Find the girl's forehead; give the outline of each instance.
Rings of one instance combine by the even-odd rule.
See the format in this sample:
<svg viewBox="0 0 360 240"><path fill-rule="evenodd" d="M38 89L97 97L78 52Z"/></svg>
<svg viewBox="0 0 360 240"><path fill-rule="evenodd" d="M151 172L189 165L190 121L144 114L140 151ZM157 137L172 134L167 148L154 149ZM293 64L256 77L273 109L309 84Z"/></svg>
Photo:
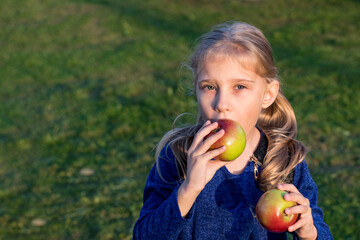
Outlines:
<svg viewBox="0 0 360 240"><path fill-rule="evenodd" d="M229 62L232 64L238 65L240 69L241 68L255 73L258 74L256 70L258 69L256 62L256 60L252 59L248 59L250 58L245 56L241 57L238 57L230 56L223 54L218 54L216 55L212 55L207 57L202 63L198 65L197 75L200 75L204 70L206 71L209 66L210 65L218 63L224 63Z"/></svg>
<svg viewBox="0 0 360 240"><path fill-rule="evenodd" d="M214 81L220 83L227 83L238 82L239 80L253 82L262 82L267 83L267 80L256 72L251 65L244 65L240 63L235 59L231 58L216 58L212 60L207 62L199 73L194 80L196 84L205 81Z"/></svg>

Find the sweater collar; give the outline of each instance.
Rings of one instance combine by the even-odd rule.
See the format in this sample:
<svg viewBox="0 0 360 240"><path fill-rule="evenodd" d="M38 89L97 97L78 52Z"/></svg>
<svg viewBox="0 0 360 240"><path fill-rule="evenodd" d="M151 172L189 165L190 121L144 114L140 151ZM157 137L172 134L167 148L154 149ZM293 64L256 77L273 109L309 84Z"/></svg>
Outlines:
<svg viewBox="0 0 360 240"><path fill-rule="evenodd" d="M260 140L258 145L254 153L254 155L260 163L263 163L263 161L267 152L268 142L268 140L264 132L260 130L259 130L261 134Z"/></svg>

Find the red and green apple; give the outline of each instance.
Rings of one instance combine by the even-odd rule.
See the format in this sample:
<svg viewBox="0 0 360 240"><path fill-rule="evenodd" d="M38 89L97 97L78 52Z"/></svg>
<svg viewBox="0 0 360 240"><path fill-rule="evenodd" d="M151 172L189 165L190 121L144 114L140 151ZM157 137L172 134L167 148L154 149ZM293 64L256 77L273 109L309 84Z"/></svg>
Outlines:
<svg viewBox="0 0 360 240"><path fill-rule="evenodd" d="M212 131L207 137L211 136L222 129L225 131L224 135L211 146L209 150L216 149L226 145L226 151L219 155L214 159L225 161L231 161L239 157L244 150L246 143L246 136L244 131L240 124L235 121L228 119L221 119L217 120L218 128Z"/></svg>
<svg viewBox="0 0 360 240"><path fill-rule="evenodd" d="M282 190L272 189L264 193L259 200L256 206L256 215L258 220L263 227L269 231L277 233L284 232L292 225L296 222L298 218L298 214L289 214L289 215L284 212L287 208L297 205L297 202L288 201L284 200L284 195L288 193Z"/></svg>

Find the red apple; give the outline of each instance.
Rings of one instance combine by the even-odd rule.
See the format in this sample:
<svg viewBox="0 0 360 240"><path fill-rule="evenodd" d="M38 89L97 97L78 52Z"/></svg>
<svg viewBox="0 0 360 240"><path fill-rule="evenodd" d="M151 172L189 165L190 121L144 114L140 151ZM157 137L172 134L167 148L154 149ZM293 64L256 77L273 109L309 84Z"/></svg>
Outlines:
<svg viewBox="0 0 360 240"><path fill-rule="evenodd" d="M218 160L227 161L231 161L235 159L240 156L244 149L246 144L246 136L244 131L240 124L235 121L227 119L222 119L217 121L219 127L211 132L207 137L211 136L222 129L225 131L224 135L211 146L209 150L216 149L226 145L226 151L215 158Z"/></svg>
<svg viewBox="0 0 360 240"><path fill-rule="evenodd" d="M288 215L284 213L285 209L293 206L297 205L296 202L289 201L285 201L283 197L288 192L281 190L273 189L264 193L259 200L256 206L256 215L258 220L263 227L269 231L277 233L283 232L287 231L288 227L292 225L296 222L298 218L298 214L290 214Z"/></svg>

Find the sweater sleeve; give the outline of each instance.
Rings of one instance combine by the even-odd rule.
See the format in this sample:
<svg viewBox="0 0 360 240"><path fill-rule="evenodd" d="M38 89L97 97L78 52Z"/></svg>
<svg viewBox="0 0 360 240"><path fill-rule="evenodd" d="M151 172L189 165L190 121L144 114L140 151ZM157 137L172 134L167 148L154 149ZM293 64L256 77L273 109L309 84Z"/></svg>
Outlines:
<svg viewBox="0 0 360 240"><path fill-rule="evenodd" d="M329 228L324 221L324 215L322 210L317 204L318 193L318 189L316 184L312 178L309 170L305 160L304 160L295 168L294 181L294 185L296 186L303 196L309 199L313 217L314 224L317 229L318 233L317 240L329 240L333 239Z"/></svg>
<svg viewBox="0 0 360 240"><path fill-rule="evenodd" d="M177 191L180 186L178 172L175 163L175 159L170 147L165 146L162 150L158 160L151 170L148 177L145 187L143 199L143 204L139 218L134 226L133 235L133 240L144 239L176 239L185 225L191 220L193 210L190 211L186 219L182 217L180 211L177 200Z"/></svg>

